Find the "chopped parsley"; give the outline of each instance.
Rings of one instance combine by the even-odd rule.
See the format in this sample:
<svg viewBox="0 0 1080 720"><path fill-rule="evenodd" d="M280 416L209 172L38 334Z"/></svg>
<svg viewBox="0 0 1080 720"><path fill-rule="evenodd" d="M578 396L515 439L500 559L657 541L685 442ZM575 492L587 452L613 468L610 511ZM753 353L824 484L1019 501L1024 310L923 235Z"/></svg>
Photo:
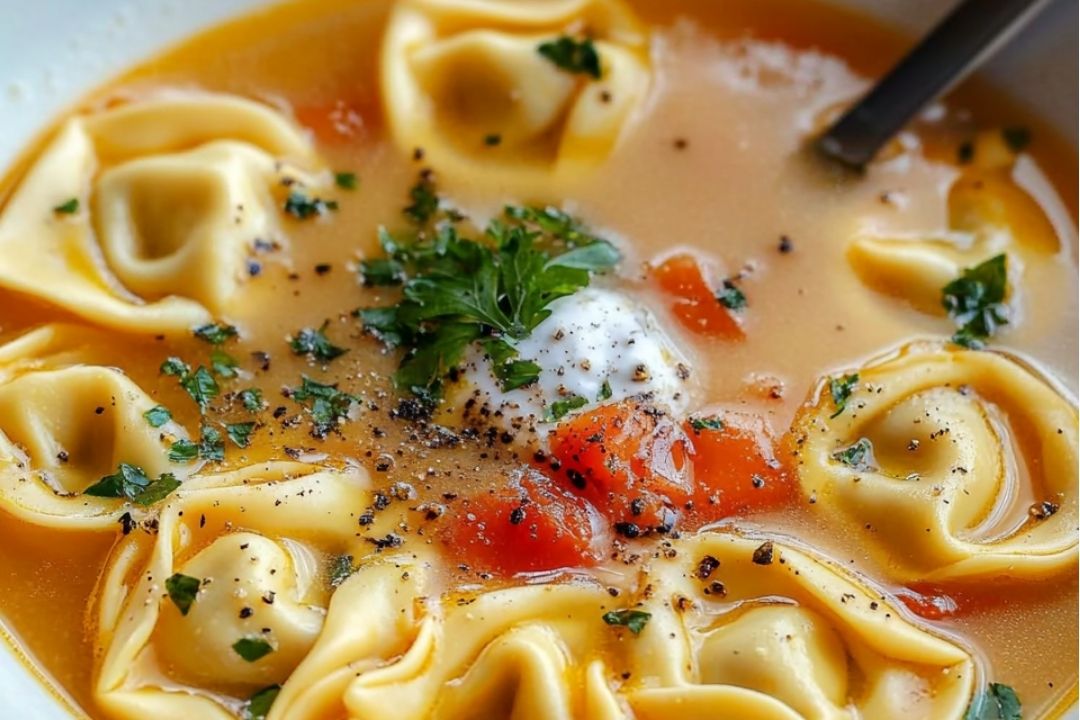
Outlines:
<svg viewBox="0 0 1080 720"><path fill-rule="evenodd" d="M158 405L142 413L150 427L158 428L169 422L172 418L171 413L166 407Z"/></svg>
<svg viewBox="0 0 1080 720"><path fill-rule="evenodd" d="M221 345L231 339L237 337L238 332L235 326L223 323L209 323L198 327L193 330L194 336L213 345Z"/></svg>
<svg viewBox="0 0 1080 720"><path fill-rule="evenodd" d="M168 456L170 462L177 463L184 463L192 461L198 457L198 445L188 440L182 439L176 441L171 445Z"/></svg>
<svg viewBox="0 0 1080 720"><path fill-rule="evenodd" d="M592 273L609 270L621 257L613 245L589 233L576 219L554 208L506 207L502 217L492 220L477 239L462 236L441 207L429 175L410 192L413 203L404 211L414 222L428 224L420 229L395 235L380 231L380 239L385 257L398 263L404 273L402 296L397 305L357 310L366 331L389 346L406 349L394 379L397 387L429 399L440 396L443 379L453 371L470 345L480 343L493 360L494 372L506 390L534 383L540 370L530 359L518 358L515 345L551 314L548 306L555 300L573 293L589 285Z"/></svg>
<svg viewBox="0 0 1080 720"><path fill-rule="evenodd" d="M584 407L588 402L587 398L577 395L573 395L566 398L552 402L548 408L544 418L545 422L552 422L562 418L574 410Z"/></svg>
<svg viewBox="0 0 1080 720"><path fill-rule="evenodd" d="M330 322L326 321L319 329L307 328L301 329L293 338L289 344L295 355L306 355L319 361L331 361L348 351L344 348L333 345L324 333Z"/></svg>
<svg viewBox="0 0 1080 720"><path fill-rule="evenodd" d="M546 58L559 68L573 74L585 74L595 79L600 79L602 72L599 55L590 37L580 40L564 35L555 39L541 43L537 48L538 53Z"/></svg>
<svg viewBox="0 0 1080 720"><path fill-rule="evenodd" d="M211 402L219 393L219 386L209 371L204 366L199 366L194 372L182 377L180 382L181 386L197 404L201 412L205 412Z"/></svg>
<svg viewBox="0 0 1080 720"><path fill-rule="evenodd" d="M745 295L731 280L724 280L722 289L714 295L719 303L729 310L736 311L744 309L748 303Z"/></svg>
<svg viewBox="0 0 1080 720"><path fill-rule="evenodd" d="M873 448L871 441L866 438L860 438L857 442L848 447L833 453L832 458L849 467L859 470L866 470L872 468Z"/></svg>
<svg viewBox="0 0 1080 720"><path fill-rule="evenodd" d="M612 397L612 389L609 381L606 377L597 396L597 401L600 402L608 400Z"/></svg>
<svg viewBox="0 0 1080 720"><path fill-rule="evenodd" d="M290 392L293 399L307 407L310 413L313 425L311 434L318 438L323 438L348 416L351 405L360 402L358 398L337 388L337 384L322 384L302 374L301 387L292 388Z"/></svg>
<svg viewBox="0 0 1080 720"><path fill-rule="evenodd" d="M360 264L360 272L363 284L368 287L377 286L392 286L401 285L407 278L405 267L398 261L392 258L375 258L368 260L362 260ZM380 228L380 232L386 231Z"/></svg>
<svg viewBox="0 0 1080 720"><path fill-rule="evenodd" d="M169 357L160 365L160 372L166 375L180 377L184 377L190 373L190 366L178 357Z"/></svg>
<svg viewBox="0 0 1080 720"><path fill-rule="evenodd" d="M233 643L232 648L241 658L248 662L254 662L271 653L274 649L270 642L264 638L256 636L249 636L240 639Z"/></svg>
<svg viewBox="0 0 1080 720"><path fill-rule="evenodd" d="M310 197L303 191L294 189L289 194L284 203L283 209L286 213L299 220L306 220L312 217L324 215L338 210L338 202L331 200L327 200L316 197Z"/></svg>
<svg viewBox="0 0 1080 720"><path fill-rule="evenodd" d="M84 490L83 494L96 497L115 498L124 498L144 506L148 506L164 498L179 486L180 482L169 472L152 481L141 467L121 462L116 473L104 477Z"/></svg>
<svg viewBox="0 0 1080 720"><path fill-rule="evenodd" d="M211 425L205 424L201 428L201 436L198 446L198 452L200 457L205 460L212 461L224 461L224 440L219 430Z"/></svg>
<svg viewBox="0 0 1080 720"><path fill-rule="evenodd" d="M1022 720L1022 705L1015 691L1008 685L997 683L989 683L986 689L975 696L965 715L963 720Z"/></svg>
<svg viewBox="0 0 1080 720"><path fill-rule="evenodd" d="M985 339L993 335L1000 326L1008 323L1008 312L1004 302L1007 290L1007 259L1005 254L999 254L973 268L965 269L960 277L947 284L943 289L942 303L949 315L960 328L951 338L954 343L972 349L982 349L985 345Z"/></svg>
<svg viewBox="0 0 1080 720"><path fill-rule="evenodd" d="M243 720L265 720L271 709L273 704L281 690L281 686L275 684L261 689L252 695L245 706Z"/></svg>
<svg viewBox="0 0 1080 720"><path fill-rule="evenodd" d="M859 379L859 375L854 373L835 378L830 378L829 385L830 394L836 409L834 413L830 415L830 419L835 418L844 412L847 401L850 397Z"/></svg>
<svg viewBox="0 0 1080 720"><path fill-rule="evenodd" d="M358 178L356 173L348 171L335 172L335 183L339 188L347 190L355 190L358 186Z"/></svg>
<svg viewBox="0 0 1080 720"><path fill-rule="evenodd" d="M602 616L603 621L608 625L625 627L631 631L634 635L639 635L646 625L651 617L650 613L636 610L624 609L622 610L609 611Z"/></svg>
<svg viewBox="0 0 1080 720"><path fill-rule="evenodd" d="M352 555L339 555L333 557L330 563L328 571L329 584L331 588L337 588L357 570L354 564L354 559Z"/></svg>
<svg viewBox="0 0 1080 720"><path fill-rule="evenodd" d="M1032 138L1031 130L1026 127L1020 126L1010 126L1002 129L1002 137L1011 151L1015 153L1020 153L1028 147Z"/></svg>
<svg viewBox="0 0 1080 720"><path fill-rule="evenodd" d="M238 397L246 410L253 412L257 412L263 408L263 398L261 389L257 388L250 388L242 390L238 393Z"/></svg>
<svg viewBox="0 0 1080 720"><path fill-rule="evenodd" d="M234 378L238 376L238 364L235 358L216 347L211 354L211 366L213 370L219 377L226 378Z"/></svg>
<svg viewBox="0 0 1080 720"><path fill-rule="evenodd" d="M690 422L692 429L697 433L704 431L719 431L724 428L724 424L721 418L715 417L697 418L692 418Z"/></svg>
<svg viewBox="0 0 1080 720"><path fill-rule="evenodd" d="M183 616L187 615L196 598L201 583L201 579L176 573L165 580L165 587L170 599Z"/></svg>
<svg viewBox="0 0 1080 720"><path fill-rule="evenodd" d="M249 446L250 442L250 437L256 426L255 422L247 422L231 423L225 425L226 433L232 442L239 448L245 448Z"/></svg>
<svg viewBox="0 0 1080 720"><path fill-rule="evenodd" d="M73 197L54 207L53 212L57 214L67 214L69 215L78 212L80 205L78 198Z"/></svg>

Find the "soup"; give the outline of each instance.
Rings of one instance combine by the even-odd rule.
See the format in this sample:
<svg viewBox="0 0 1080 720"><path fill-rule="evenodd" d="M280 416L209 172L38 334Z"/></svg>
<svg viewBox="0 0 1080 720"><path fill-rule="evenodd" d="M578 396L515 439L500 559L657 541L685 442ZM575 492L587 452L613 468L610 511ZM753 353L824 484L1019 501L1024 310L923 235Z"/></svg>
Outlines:
<svg viewBox="0 0 1080 720"><path fill-rule="evenodd" d="M274 7L190 39L89 96L30 147L0 186L0 597L10 644L73 711L93 717L338 718L985 717L1057 717L1077 696L1076 156L1047 127L974 85L931 108L858 177L829 166L807 149L815 136L901 54L906 43L863 18L817 3L575 0L541 3L316 0Z"/></svg>

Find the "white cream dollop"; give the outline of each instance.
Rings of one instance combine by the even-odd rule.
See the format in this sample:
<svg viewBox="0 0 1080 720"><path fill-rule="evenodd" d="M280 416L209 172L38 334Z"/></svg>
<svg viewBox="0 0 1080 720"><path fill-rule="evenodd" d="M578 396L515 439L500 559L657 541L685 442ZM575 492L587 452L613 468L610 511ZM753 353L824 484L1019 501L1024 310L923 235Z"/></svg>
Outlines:
<svg viewBox="0 0 1080 720"><path fill-rule="evenodd" d="M496 425L520 427L550 420L553 404L580 396L586 403L575 411L646 394L654 404L677 415L686 411L690 386L690 364L647 307L618 291L591 287L551 303L551 315L537 326L529 336L516 344L518 359L534 361L540 368L539 379L532 385L504 392L492 371L491 363L478 346L471 350L463 365L462 379L448 396L454 413L463 413L467 420Z"/></svg>

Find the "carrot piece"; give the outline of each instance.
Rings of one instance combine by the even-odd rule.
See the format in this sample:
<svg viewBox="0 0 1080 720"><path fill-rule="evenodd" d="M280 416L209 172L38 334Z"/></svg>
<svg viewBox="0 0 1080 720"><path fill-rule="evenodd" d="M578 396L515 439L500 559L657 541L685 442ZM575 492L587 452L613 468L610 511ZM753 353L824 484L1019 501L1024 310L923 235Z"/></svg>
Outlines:
<svg viewBox="0 0 1080 720"><path fill-rule="evenodd" d="M685 423L684 428L692 446L691 464L693 469L694 493L693 514L698 522L707 522L734 515L778 507L790 502L795 496L795 485L791 475L776 458L774 440L768 425L762 417L748 413L727 411L712 416L692 419Z"/></svg>
<svg viewBox="0 0 1080 720"><path fill-rule="evenodd" d="M684 254L670 257L652 271L661 289L672 297L670 308L682 325L692 332L710 338L735 340L744 338L743 331L731 312L717 300L715 292L709 285L698 262L693 256Z"/></svg>
<svg viewBox="0 0 1080 720"><path fill-rule="evenodd" d="M614 523L617 532L631 538L651 529L670 529L674 526L679 509L693 495L688 473L686 438L681 427L643 402L630 400L602 406L560 424L550 439L553 469L557 469L556 477L566 489L587 499L605 516Z"/></svg>
<svg viewBox="0 0 1080 720"><path fill-rule="evenodd" d="M474 569L507 576L522 572L531 572L593 565L599 558L592 540L602 527L598 514L587 502L562 489L535 469L529 468L510 483L489 493L463 498L456 517L445 516L440 522L441 538L453 554L455 560L467 563Z"/></svg>

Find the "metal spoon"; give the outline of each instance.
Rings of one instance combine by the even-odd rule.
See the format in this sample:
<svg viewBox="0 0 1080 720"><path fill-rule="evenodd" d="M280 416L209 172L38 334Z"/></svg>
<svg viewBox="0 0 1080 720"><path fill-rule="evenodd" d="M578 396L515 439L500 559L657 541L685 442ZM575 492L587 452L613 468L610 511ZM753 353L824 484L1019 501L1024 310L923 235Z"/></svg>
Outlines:
<svg viewBox="0 0 1080 720"><path fill-rule="evenodd" d="M816 144L822 153L851 168L862 169L889 140L929 102L961 80L1003 45L1047 4L1048 0L964 0L854 106L832 125Z"/></svg>

